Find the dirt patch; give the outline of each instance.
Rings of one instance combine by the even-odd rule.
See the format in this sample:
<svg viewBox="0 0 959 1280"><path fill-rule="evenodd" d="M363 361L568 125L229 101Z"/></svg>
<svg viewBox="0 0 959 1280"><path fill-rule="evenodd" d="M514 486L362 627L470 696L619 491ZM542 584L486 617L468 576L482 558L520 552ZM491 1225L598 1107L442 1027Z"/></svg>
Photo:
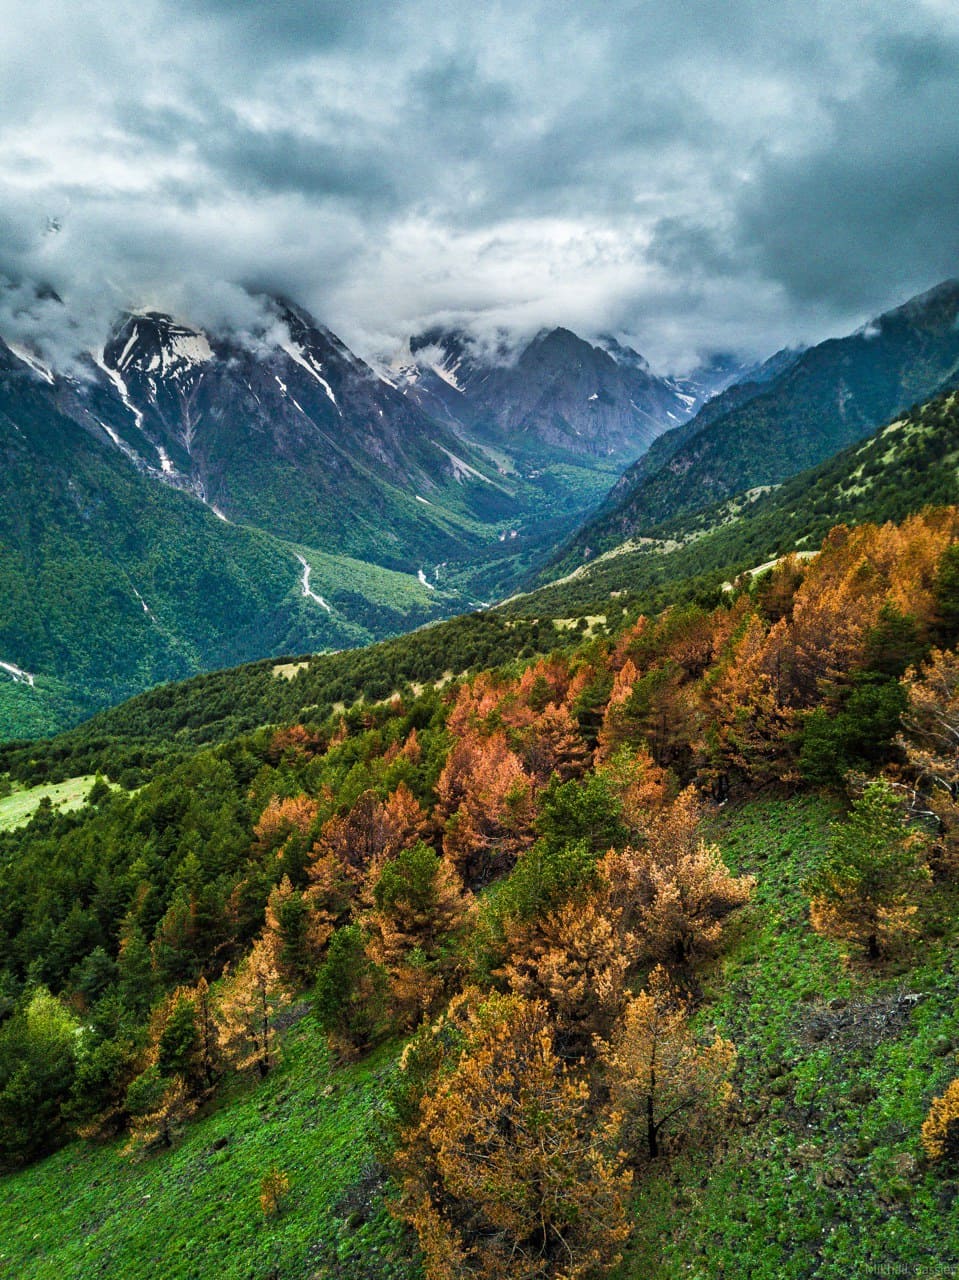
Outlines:
<svg viewBox="0 0 959 1280"><path fill-rule="evenodd" d="M923 997L922 993L899 991L877 1001L864 1001L837 999L826 1004L810 1007L803 1017L800 1035L801 1041L808 1046L827 1043L843 1048L866 1048L874 1046L884 1040L900 1035L912 1011Z"/></svg>

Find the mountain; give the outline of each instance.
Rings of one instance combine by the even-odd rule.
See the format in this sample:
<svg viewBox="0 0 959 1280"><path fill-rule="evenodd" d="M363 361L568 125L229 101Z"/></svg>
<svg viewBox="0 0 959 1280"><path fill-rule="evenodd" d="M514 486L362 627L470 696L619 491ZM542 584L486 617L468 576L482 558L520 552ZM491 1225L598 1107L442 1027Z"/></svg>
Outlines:
<svg viewBox="0 0 959 1280"><path fill-rule="evenodd" d="M480 541L467 523L513 513L511 498L448 430L432 421L304 311L285 302L271 301L263 331L240 338L209 336L154 312L128 316L112 335L100 357L98 373L113 396L113 429L126 428L126 440L145 437L143 453L156 459L169 479L191 490L228 519L255 524L276 534L406 571L425 560L438 559Z"/></svg>
<svg viewBox="0 0 959 1280"><path fill-rule="evenodd" d="M460 616L357 651L308 655L282 666L290 679L276 679L277 665L272 659L163 686L104 711L52 743L0 749L0 767L40 760L56 777L107 771L120 759L138 762L160 742L205 743L305 714L324 716L338 704L367 704L388 699L396 691L448 679L451 671L477 670L517 653L558 651L579 643L583 635L602 636L641 612L651 614L671 604L693 603L711 607L727 596L726 584L793 551L812 552L836 523L900 521L930 505L959 505L959 395L950 391L891 422L867 439L767 493L736 497L699 513L682 515L660 529L657 537L629 540L555 582L485 611ZM29 691L11 681L7 688L25 697Z"/></svg>
<svg viewBox="0 0 959 1280"><path fill-rule="evenodd" d="M0 617L0 733L16 735L56 728L142 687L227 663L294 650L353 647L506 594L574 528L609 488L626 459L571 453L528 435L512 451L437 418L357 356L305 311L284 299L262 299L262 321L253 332L210 333L155 310L125 314L100 348L61 373L23 346L0 347L0 452L6 464L0 477L3 604Z"/></svg>
<svg viewBox="0 0 959 1280"><path fill-rule="evenodd" d="M127 433L137 447L97 423L98 388L53 386L0 345L0 661L0 735L35 732L67 723L92 709L154 683L269 653L353 645L416 625L462 607L462 599L424 585L413 570L403 574L223 519L190 492L163 482L164 472L143 460L148 441L144 431Z"/></svg>
<svg viewBox="0 0 959 1280"><path fill-rule="evenodd" d="M595 346L563 327L543 331L515 352L502 341L489 352L461 330L431 329L410 340L411 362L401 370L402 385L408 397L464 434L498 446L530 452L540 445L585 457L637 457L671 424L686 420L697 401L697 393L653 374L642 356L608 336Z"/></svg>
<svg viewBox="0 0 959 1280"><path fill-rule="evenodd" d="M681 513L644 535L629 538L572 570L568 575L505 604L500 611L510 617L613 617L629 607L652 611L671 601L715 602L738 575L764 567L790 552L812 553L836 523L900 521L926 507L959 505L959 392L949 390L899 416L866 439L779 485L747 492L695 512Z"/></svg>
<svg viewBox="0 0 959 1280"><path fill-rule="evenodd" d="M949 281L872 321L851 336L827 341L794 355L785 352L772 359L782 365L765 380L735 385L711 401L692 420L661 437L652 452L624 474L599 511L557 557L553 572L565 572L595 555L682 512L702 509L736 492L777 483L862 438L899 411L959 381L959 281Z"/></svg>
<svg viewBox="0 0 959 1280"><path fill-rule="evenodd" d="M471 573L482 575L483 558L503 559L502 527L514 525L535 498L407 399L299 308L274 300L261 333L217 336L153 311L123 316L104 345L66 372L53 371L25 347L0 347L0 735L15 735L55 728L151 684L265 654L355 646L470 607ZM597 494L600 482L559 522L566 530ZM461 566L461 585L437 578L454 559Z"/></svg>
<svg viewBox="0 0 959 1280"><path fill-rule="evenodd" d="M281 1274L417 1279L466 1249L487 1276L563 1276L615 1274L625 1280L712 1273L842 1278L925 1264L947 1274L959 1255L945 1098L955 1098L955 805L956 654L940 655L927 677L899 679L909 660L957 642L956 509L881 528L835 529L822 556L737 590L732 608L670 608L661 616L619 618L607 643L582 641L553 652L554 629L474 616L364 652L381 664L362 706L346 682L353 654L311 659L288 680L267 663L146 694L84 728L106 777L71 777L70 737L0 752L0 1238L18 1277L121 1275L126 1280ZM254 684L279 699L214 745L195 735L202 692L235 711ZM159 709L167 731L135 756L111 729L143 729ZM477 679L456 679L465 655L449 642L457 629L472 633ZM934 814L944 839L923 839L901 792ZM895 449L897 433L921 437L903 421L876 444ZM829 790L853 767L858 774L848 797ZM891 762L899 788L880 780Z"/></svg>

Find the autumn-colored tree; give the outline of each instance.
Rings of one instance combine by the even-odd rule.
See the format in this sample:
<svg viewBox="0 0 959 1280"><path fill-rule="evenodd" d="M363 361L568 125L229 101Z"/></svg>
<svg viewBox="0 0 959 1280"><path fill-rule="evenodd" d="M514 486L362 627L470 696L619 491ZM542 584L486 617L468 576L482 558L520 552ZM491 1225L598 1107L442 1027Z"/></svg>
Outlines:
<svg viewBox="0 0 959 1280"><path fill-rule="evenodd" d="M322 748L320 738L300 724L296 724L276 730L273 735L266 753L266 757L274 766L284 759L289 761L308 760Z"/></svg>
<svg viewBox="0 0 959 1280"><path fill-rule="evenodd" d="M412 1021L429 1008L443 989L444 978L453 960L449 942L467 917L470 905L448 860L421 841L369 870L368 889L370 908L362 917L369 957L388 972L394 1007L401 1023Z"/></svg>
<svg viewBox="0 0 959 1280"><path fill-rule="evenodd" d="M597 755L600 760L607 758L624 743L635 743L639 742L640 726L631 706L634 687L639 679L639 672L632 659L627 657L615 674L597 740Z"/></svg>
<svg viewBox="0 0 959 1280"><path fill-rule="evenodd" d="M534 661L525 669L519 681L517 691L519 698L538 715L550 705L563 705L570 686L571 674L568 660L564 655L553 654Z"/></svg>
<svg viewBox="0 0 959 1280"><path fill-rule="evenodd" d="M564 781L582 776L586 768L588 752L577 723L565 705L549 704L535 716L521 738L520 748L525 765L537 783L542 786L554 775Z"/></svg>
<svg viewBox="0 0 959 1280"><path fill-rule="evenodd" d="M307 985L315 974L334 924L331 899L334 895L323 891L321 884L324 876L314 863L310 870L317 872L311 888L303 893L296 890L287 875L270 893L266 908L263 938L282 982L289 990L294 991Z"/></svg>
<svg viewBox="0 0 959 1280"><path fill-rule="evenodd" d="M635 938L639 951L650 959L681 963L714 950L721 936L723 919L733 910L748 901L754 885L753 877L733 877L725 866L719 847L705 843L700 833L700 817L695 791L689 787L672 803L658 812L642 843L621 850L611 849L600 865L609 909L619 912L624 929Z"/></svg>
<svg viewBox="0 0 959 1280"><path fill-rule="evenodd" d="M405 783L401 782L384 803L373 789L362 792L347 814L334 816L325 823L314 849L314 859L332 854L343 868L348 869L356 881L360 881L370 865L395 856L402 849L410 847L429 833L429 819Z"/></svg>
<svg viewBox="0 0 959 1280"><path fill-rule="evenodd" d="M621 1117L622 1139L635 1160L641 1151L655 1159L681 1134L702 1133L723 1111L734 1096L730 1080L736 1058L733 1044L717 1035L710 1043L701 1044L689 1022L688 1004L671 984L665 970L658 965L651 973L646 989L629 1002L610 1043L598 1047L613 1111Z"/></svg>
<svg viewBox="0 0 959 1280"><path fill-rule="evenodd" d="M491 996L481 1003L475 990L458 1000L433 1034L453 1038L458 1046L420 1094L416 1117L404 1132L394 1160L401 1191L400 1211L417 1232L430 1280L503 1280L546 1280L550 1277L578 1280L597 1275L615 1262L629 1230L625 1203L631 1181L621 1164L610 1125L590 1114L588 1088L557 1058L545 1005L515 996Z"/></svg>
<svg viewBox="0 0 959 1280"><path fill-rule="evenodd" d="M486 738L471 732L455 743L437 784L436 816L444 825L443 848L465 883L471 887L481 886L510 866L520 852L532 842L535 810L532 784L519 759L509 747L501 730Z"/></svg>
<svg viewBox="0 0 959 1280"><path fill-rule="evenodd" d="M284 872L290 875L296 883L301 883L311 844L311 836L321 810L321 800L314 796L301 794L291 797L272 797L254 827L254 852L260 854L267 863L274 855Z"/></svg>
<svg viewBox="0 0 959 1280"><path fill-rule="evenodd" d="M660 810L676 796L676 786L673 775L655 763L648 750L642 747L637 750L625 748L614 754L595 774L619 801L621 808L620 818L625 830L625 838L645 840L653 826L658 822Z"/></svg>
<svg viewBox="0 0 959 1280"><path fill-rule="evenodd" d="M279 1052L275 1021L278 1010L290 1000L283 986L270 943L260 937L235 973L226 975L221 991L216 1016L219 1044L226 1060L238 1071L254 1068L262 1079L275 1063Z"/></svg>
<svg viewBox="0 0 959 1280"><path fill-rule="evenodd" d="M861 945L870 959L878 959L892 943L912 932L911 920L918 909L913 900L930 876L922 856L923 837L905 827L897 798L885 781L872 781L856 801L846 822L833 825L830 851L808 882L811 924L817 932Z"/></svg>
<svg viewBox="0 0 959 1280"><path fill-rule="evenodd" d="M290 1186L289 1176L274 1164L261 1180L260 1189L260 1206L265 1218L273 1218L280 1213L289 1194Z"/></svg>
<svg viewBox="0 0 959 1280"><path fill-rule="evenodd" d="M854 529L836 525L825 540L821 552L806 569L804 579L794 596L791 617L780 625L786 627L791 655L787 683L780 697L795 707L815 706L833 687L847 685L867 660L886 619L908 620L913 643L928 633L936 617L939 570L944 552L957 535L956 513L928 511L909 518L900 525L864 525Z"/></svg>
<svg viewBox="0 0 959 1280"><path fill-rule="evenodd" d="M315 849L313 858L307 865L308 886L303 895L306 913L303 929L303 941L309 958L308 967L312 973L316 961L323 956L330 938L336 926L346 918L356 886L355 873L343 865L336 854Z"/></svg>
<svg viewBox="0 0 959 1280"><path fill-rule="evenodd" d="M254 826L254 833L260 850L277 851L291 835L307 836L319 812L319 805L316 798L303 794L292 797L273 796Z"/></svg>
<svg viewBox="0 0 959 1280"><path fill-rule="evenodd" d="M561 1057L572 1062L583 1058L591 1049L596 1035L607 1035L624 1001L626 977L636 953L630 938L624 938L618 918L610 915L596 895L584 900L572 900L545 915L526 920L514 919L507 924L504 950L508 958L495 975L506 981L512 991L527 998L545 1000L555 1024L556 1048Z"/></svg>
<svg viewBox="0 0 959 1280"><path fill-rule="evenodd" d="M930 1160L959 1164L959 1077L950 1083L941 1097L935 1097L921 1131L923 1146Z"/></svg>
<svg viewBox="0 0 959 1280"><path fill-rule="evenodd" d="M216 1024L208 984L202 977L193 988L178 987L160 1006L151 1023L156 1050L156 1064L165 1078L180 1077L193 1094L200 1094L214 1085L222 1072Z"/></svg>
<svg viewBox="0 0 959 1280"><path fill-rule="evenodd" d="M906 756L911 810L916 815L935 818L943 843L942 870L959 871L959 657L953 652L934 650L922 671L910 670L903 681L908 701L902 719L903 731L898 741Z"/></svg>
<svg viewBox="0 0 959 1280"><path fill-rule="evenodd" d="M758 615L752 615L721 669L708 683L706 697L708 724L700 748L705 760L704 776L710 779L735 773L757 784L794 779L796 775L790 739L794 726L794 713L778 694L777 689L782 683L782 638L779 630L767 637L763 623Z"/></svg>

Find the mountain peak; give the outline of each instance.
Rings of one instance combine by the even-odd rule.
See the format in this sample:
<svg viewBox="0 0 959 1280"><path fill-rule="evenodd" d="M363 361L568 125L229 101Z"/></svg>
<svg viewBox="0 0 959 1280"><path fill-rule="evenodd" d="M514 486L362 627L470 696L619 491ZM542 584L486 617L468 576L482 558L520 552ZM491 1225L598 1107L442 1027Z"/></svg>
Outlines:
<svg viewBox="0 0 959 1280"><path fill-rule="evenodd" d="M165 313L150 310L127 314L104 348L104 362L124 375L129 371L160 377L179 376L199 365L203 365L213 358L213 352L207 337L202 331L177 321Z"/></svg>

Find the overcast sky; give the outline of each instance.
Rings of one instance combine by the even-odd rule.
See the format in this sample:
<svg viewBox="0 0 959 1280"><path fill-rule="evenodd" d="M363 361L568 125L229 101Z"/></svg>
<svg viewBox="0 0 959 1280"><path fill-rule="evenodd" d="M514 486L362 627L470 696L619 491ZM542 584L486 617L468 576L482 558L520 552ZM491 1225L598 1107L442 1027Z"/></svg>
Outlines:
<svg viewBox="0 0 959 1280"><path fill-rule="evenodd" d="M659 368L688 366L700 350L738 349L755 354L849 330L879 311L959 271L959 4L954 0L663 0L631 3L553 0L273 0L0 0L0 276L48 281L61 293L84 342L122 305L157 305L206 325L244 317L244 286L285 291L365 354L380 353L428 322L466 319L484 332L504 324L521 332L561 323L590 336L607 329L629 337Z"/></svg>

